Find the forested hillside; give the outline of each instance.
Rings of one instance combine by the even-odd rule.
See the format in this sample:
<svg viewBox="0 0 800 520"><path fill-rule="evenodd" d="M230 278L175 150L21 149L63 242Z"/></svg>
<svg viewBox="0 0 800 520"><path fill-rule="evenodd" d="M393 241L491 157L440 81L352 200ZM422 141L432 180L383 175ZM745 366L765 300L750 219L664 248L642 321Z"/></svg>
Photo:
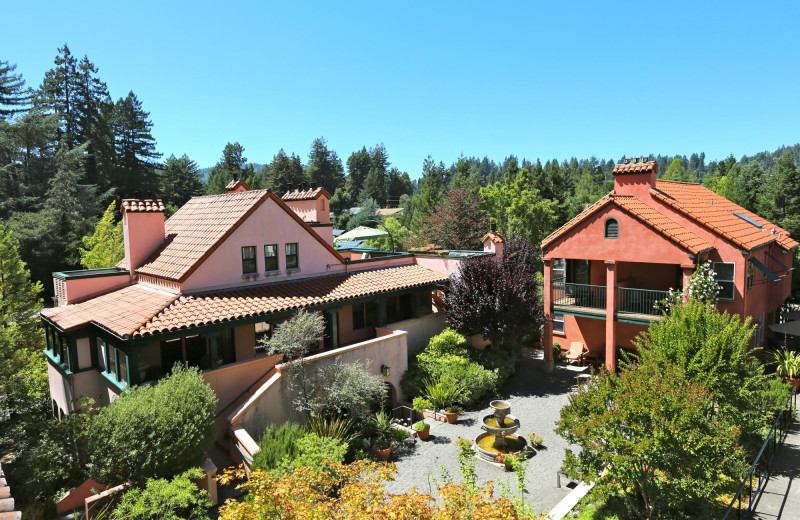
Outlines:
<svg viewBox="0 0 800 520"><path fill-rule="evenodd" d="M383 206L403 206L402 214L385 222L405 248L431 243L448 248L466 249L479 247L477 240L493 220L505 235L526 237L536 243L609 190L613 184L611 169L620 158L525 159L523 150L498 162L485 157L459 157L446 163L429 156L423 159L419 172L402 172L391 165L389 152L383 144L362 147L343 159L320 137L312 142L307 157L281 149L267 164L251 163L234 135L222 150L219 162L204 173L189 156L158 155L147 105L132 90L115 99L88 56L78 58L66 44L57 50L53 66L42 78L24 78L16 72L13 61L0 61L0 219L13 231L34 280L41 281L47 294L52 293L51 272L81 267L82 238L91 235L108 205L128 197L162 197L170 214L193 195L220 193L231 179L243 179L253 188L268 188L280 194L304 182L324 187L333 197L331 203L337 226L353 228ZM661 178L699 182L800 236L800 179L800 144L750 156L708 160L702 151L685 155L650 155L658 164ZM354 217L349 210L355 206L363 209Z"/></svg>

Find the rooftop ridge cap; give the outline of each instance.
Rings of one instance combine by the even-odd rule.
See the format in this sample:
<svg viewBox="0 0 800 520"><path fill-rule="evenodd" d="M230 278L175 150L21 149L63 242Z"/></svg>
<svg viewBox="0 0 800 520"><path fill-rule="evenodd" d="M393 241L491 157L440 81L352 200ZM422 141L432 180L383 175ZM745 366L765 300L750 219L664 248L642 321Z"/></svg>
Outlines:
<svg viewBox="0 0 800 520"><path fill-rule="evenodd" d="M263 188L261 189L253 189L241 192L228 192L216 194L211 194L197 195L190 198L189 200L204 198L216 197L227 196L241 196L244 194L252 194L265 192L267 193L271 192L269 189Z"/></svg>

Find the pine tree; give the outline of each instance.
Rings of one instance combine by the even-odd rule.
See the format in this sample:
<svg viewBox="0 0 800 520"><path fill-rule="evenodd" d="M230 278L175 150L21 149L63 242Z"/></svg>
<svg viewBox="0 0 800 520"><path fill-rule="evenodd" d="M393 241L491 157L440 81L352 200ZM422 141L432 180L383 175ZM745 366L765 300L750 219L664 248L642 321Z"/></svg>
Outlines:
<svg viewBox="0 0 800 520"><path fill-rule="evenodd" d="M196 163L185 154L178 159L173 154L167 159L162 170L158 171L160 191L160 196L165 204L169 204L179 207L186 203L191 197L202 192L203 186L199 169Z"/></svg>
<svg viewBox="0 0 800 520"><path fill-rule="evenodd" d="M143 110L141 103L133 92L129 92L127 97L119 99L115 105L113 126L115 151L117 160L114 184L119 191L118 195L123 198L132 197L151 197L155 195L157 159L161 156L155 150L155 141L151 133L152 123L148 120L149 114Z"/></svg>
<svg viewBox="0 0 800 520"><path fill-rule="evenodd" d="M353 193L357 199L372 165L372 159L366 147L362 147L362 149L351 154L347 161L348 178L349 178L353 187L358 193Z"/></svg>
<svg viewBox="0 0 800 520"><path fill-rule="evenodd" d="M16 64L10 66L9 62L0 60L0 119L8 119L18 113L25 112L31 100L31 95L25 88L25 82L21 74L15 74Z"/></svg>
<svg viewBox="0 0 800 520"><path fill-rule="evenodd" d="M309 165L307 171L308 179L316 186L322 186L329 194L334 194L336 189L344 184L345 180L341 161L335 151L332 151L327 148L327 144L324 138L320 137L313 141L309 155Z"/></svg>
<svg viewBox="0 0 800 520"><path fill-rule="evenodd" d="M91 184L97 184L108 185L113 167L113 134L109 122L103 116L109 112L103 108L112 103L106 84L97 77L98 68L84 55L77 67L77 81L75 93L75 111L77 119L77 129L78 143L88 143L86 162L86 180Z"/></svg>
<svg viewBox="0 0 800 520"><path fill-rule="evenodd" d="M225 188L232 180L241 180L250 183L254 174L253 166L247 163L247 159L244 155L244 148L239 142L229 143L224 147L221 159L211 170L207 179L205 192L208 194L218 194L225 193Z"/></svg>
<svg viewBox="0 0 800 520"><path fill-rule="evenodd" d="M78 119L76 104L76 93L79 81L77 67L77 60L72 54L66 42L63 47L58 49L58 54L54 61L55 67L46 72L44 80L38 90L34 101L35 105L59 116L59 128L57 134L58 141L72 148L79 144Z"/></svg>
<svg viewBox="0 0 800 520"><path fill-rule="evenodd" d="M299 157L294 154L288 157L282 148L274 157L270 167L268 182L268 187L279 196L307 181L301 162Z"/></svg>
<svg viewBox="0 0 800 520"><path fill-rule="evenodd" d="M114 220L117 204L113 201L107 208L92 235L82 237L83 247L79 248L81 263L86 269L93 269L113 267L125 256L122 224L121 220L115 224Z"/></svg>

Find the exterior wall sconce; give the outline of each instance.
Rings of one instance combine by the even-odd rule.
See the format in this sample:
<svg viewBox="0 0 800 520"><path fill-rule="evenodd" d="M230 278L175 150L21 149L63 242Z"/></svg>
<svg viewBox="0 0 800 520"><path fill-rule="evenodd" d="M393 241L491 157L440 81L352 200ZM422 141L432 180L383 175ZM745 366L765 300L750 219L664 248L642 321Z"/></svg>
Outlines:
<svg viewBox="0 0 800 520"><path fill-rule="evenodd" d="M390 368L388 365L382 364L380 370L383 376L390 376Z"/></svg>

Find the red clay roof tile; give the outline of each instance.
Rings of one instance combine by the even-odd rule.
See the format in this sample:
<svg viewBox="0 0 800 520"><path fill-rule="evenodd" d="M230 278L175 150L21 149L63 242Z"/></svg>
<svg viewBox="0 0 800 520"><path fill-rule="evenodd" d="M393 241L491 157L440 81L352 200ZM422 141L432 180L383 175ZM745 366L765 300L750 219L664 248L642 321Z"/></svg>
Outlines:
<svg viewBox="0 0 800 520"><path fill-rule="evenodd" d="M324 195L328 199L332 198L329 193L321 187L318 187L314 189L310 188L305 190L295 189L292 191L288 191L281 197L283 201L292 200L311 200L315 199L321 195Z"/></svg>
<svg viewBox="0 0 800 520"><path fill-rule="evenodd" d="M656 189L650 191L654 197L745 250L750 250L774 241L783 248L787 250L797 246L798 242L789 236L787 231L732 202L700 184L671 181L656 181ZM760 224L761 229L734 214L739 213ZM774 227L776 234L771 234Z"/></svg>
<svg viewBox="0 0 800 520"><path fill-rule="evenodd" d="M640 162L624 164L616 164L611 173L618 174L624 174L658 172L657 164L653 161L647 162Z"/></svg>
<svg viewBox="0 0 800 520"><path fill-rule="evenodd" d="M129 213L138 212L165 212L165 207L161 199L123 199L121 205L120 211L124 211Z"/></svg>

